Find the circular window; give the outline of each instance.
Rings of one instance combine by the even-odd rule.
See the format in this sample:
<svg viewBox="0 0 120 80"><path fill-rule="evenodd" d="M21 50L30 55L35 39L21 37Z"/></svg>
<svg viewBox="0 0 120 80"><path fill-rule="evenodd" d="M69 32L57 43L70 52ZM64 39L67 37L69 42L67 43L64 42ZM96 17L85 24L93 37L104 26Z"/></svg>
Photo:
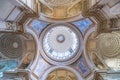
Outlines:
<svg viewBox="0 0 120 80"><path fill-rule="evenodd" d="M81 42L80 44L79 31L75 28L73 27L75 26L66 25L62 24L58 24L58 25L47 26L49 27L43 31L42 40L41 38L42 42L42 48L45 55L49 58L55 61L65 61L69 60L78 54L79 49L80 51L80 46Z"/></svg>

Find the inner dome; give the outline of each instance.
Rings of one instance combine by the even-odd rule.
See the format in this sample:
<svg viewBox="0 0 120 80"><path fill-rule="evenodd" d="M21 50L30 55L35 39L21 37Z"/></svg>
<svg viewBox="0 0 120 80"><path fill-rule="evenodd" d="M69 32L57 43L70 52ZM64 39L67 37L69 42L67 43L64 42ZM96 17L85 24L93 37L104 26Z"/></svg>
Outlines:
<svg viewBox="0 0 120 80"><path fill-rule="evenodd" d="M76 31L68 26L64 25L57 25L55 26L54 26L46 31L45 34L45 36L43 38L43 48L47 56L48 56L52 59L56 60L61 61L67 60L71 58L75 55L79 48L79 39L77 35Z"/></svg>

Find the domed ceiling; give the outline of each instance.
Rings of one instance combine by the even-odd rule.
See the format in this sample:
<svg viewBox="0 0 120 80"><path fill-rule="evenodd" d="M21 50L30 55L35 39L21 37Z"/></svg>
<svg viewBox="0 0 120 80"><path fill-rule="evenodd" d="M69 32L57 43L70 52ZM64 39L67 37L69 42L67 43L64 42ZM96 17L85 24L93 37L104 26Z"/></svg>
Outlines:
<svg viewBox="0 0 120 80"><path fill-rule="evenodd" d="M74 79L77 80L79 79L82 80L82 78L87 76L89 75L91 71L91 67L89 67L87 62L84 56L83 50L84 41L83 43L84 36L88 30L90 26L94 27L94 23L91 19L87 18L83 18L82 21L80 18L80 20L68 23L52 23L46 22L39 20L34 20L29 24L29 28L33 30L34 31L36 36L39 40L38 42L39 44L39 55L35 58L37 58L36 61L31 68L33 75L39 77L39 80L46 79L52 80L57 79L61 79L66 80L66 77L68 80L72 80L71 76L75 76L77 72L78 76ZM68 75L68 77L60 75L57 75L61 77L60 78L55 76L58 74L53 74L58 72L59 73L65 72L69 74L69 73L71 74L70 77ZM70 69L70 73L68 69L68 71L67 71L63 68L71 66ZM55 71L53 70L54 67L58 67L56 71L56 68ZM61 68L59 66L62 66L62 71ZM71 69L73 70L72 73L71 73ZM50 71L49 73L46 71ZM52 71L49 70L51 70L52 68ZM74 72L75 70L75 74Z"/></svg>
<svg viewBox="0 0 120 80"><path fill-rule="evenodd" d="M111 13L111 8L115 2L111 3L107 3L110 1L96 0L34 0L35 8L39 5L40 9L40 15L35 18L31 18L31 14L30 16L26 14L25 16L29 17L28 21L25 22L25 26L23 23L22 25L23 31L21 32L6 33L2 32L0 34L0 80L3 79L7 79L10 77L6 78L6 77L4 72L8 71L8 75L12 74L11 73L10 71L16 72L18 70L23 71L19 74L25 73L25 77L27 73L27 77L26 80L29 80L28 77L33 80L91 80L97 75L95 75L97 71L101 71L106 70L107 74L107 70L115 72L120 70L120 34L119 30L115 32L116 28L112 28L115 26L118 27L118 23L116 17L120 16L119 15L115 15L109 14L107 13ZM11 79L19 79L15 77ZM20 25L21 27L21 23L17 23ZM20 8L21 10L25 8ZM99 80L98 78L94 80ZM110 80L112 79L106 78ZM20 76L19 78L22 79ZM32 15L35 16L37 15ZM3 76L4 73L5 75Z"/></svg>
<svg viewBox="0 0 120 80"><path fill-rule="evenodd" d="M4 56L12 59L21 57L22 56L25 51L26 53L25 48L24 41L21 37L23 36L19 35L15 34L16 35L10 34L2 34L0 37L0 51Z"/></svg>
<svg viewBox="0 0 120 80"><path fill-rule="evenodd" d="M80 55L81 51L80 52L81 48L80 48L81 46L79 45L82 45L82 35L76 27L75 29L75 26L68 24L54 24L52 25L51 25L45 28L45 29L42 33L40 37L42 38L40 39L42 47L42 48L40 49L44 51L41 51L41 55L49 62L55 64L57 64L53 61L59 62L61 65L62 61L64 64L64 61L66 66L68 60L68 64L72 63L75 60L71 58L73 58L77 59Z"/></svg>
<svg viewBox="0 0 120 80"><path fill-rule="evenodd" d="M60 80L78 80L77 76L73 73L68 70L62 69L57 69L59 70L55 70L49 74L46 80L57 80L55 79ZM61 73L62 73L62 74L61 75Z"/></svg>
<svg viewBox="0 0 120 80"><path fill-rule="evenodd" d="M44 15L46 17L56 19L64 19L79 15L81 13L82 7L82 1L80 0L40 0L41 4L41 11L42 15Z"/></svg>
<svg viewBox="0 0 120 80"><path fill-rule="evenodd" d="M34 58L35 56L35 44L34 39L29 33L23 34L6 33L0 33L0 77L2 77L2 73L6 71L13 70L16 68L25 69L27 68Z"/></svg>
<svg viewBox="0 0 120 80"><path fill-rule="evenodd" d="M91 33L91 34L88 39L87 50L90 57L91 58L94 60L96 58L98 58L98 60L94 61L95 65L100 68L103 68L104 69L109 67L114 70L120 70L119 62L120 54L119 55L120 51L120 33L118 32L114 32L114 31L110 33L101 33L101 34L97 36L96 34L95 36L95 32ZM95 56L92 55L97 55ZM91 46L92 45L94 46Z"/></svg>

